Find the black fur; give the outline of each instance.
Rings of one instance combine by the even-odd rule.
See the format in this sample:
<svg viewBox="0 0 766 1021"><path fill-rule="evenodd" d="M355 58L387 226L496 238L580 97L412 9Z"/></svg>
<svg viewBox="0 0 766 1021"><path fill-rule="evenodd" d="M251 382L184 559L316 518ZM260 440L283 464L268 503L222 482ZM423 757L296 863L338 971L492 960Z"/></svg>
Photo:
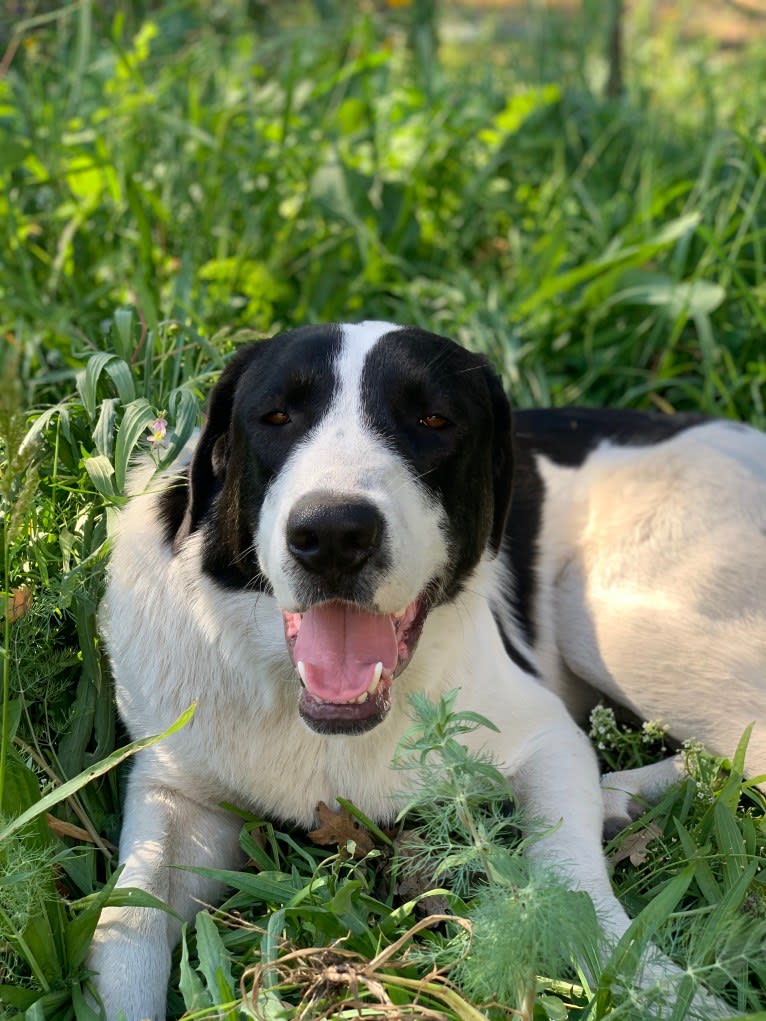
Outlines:
<svg viewBox="0 0 766 1021"><path fill-rule="evenodd" d="M293 446L319 420L329 404L336 384L331 367L340 343L340 333L336 326L303 327L238 350L211 393L207 421L194 455L187 492L186 512L173 540L174 549L204 525L203 568L225 587L268 591L268 585L260 576L251 546L258 510L267 486L287 458ZM165 496L163 510L166 521L173 521L179 495ZM271 424L266 417L277 410L289 414L289 424L282 426Z"/></svg>
<svg viewBox="0 0 766 1021"><path fill-rule="evenodd" d="M499 549L509 508L513 465L509 404L498 379L484 357L470 353L448 339L411 327L387 335L369 352L362 378L362 403L371 426L409 464L424 487L432 491L447 515L453 557L449 576L442 580L440 600L454 599L468 573L476 565L488 544L495 553ZM448 421L444 428L430 429L421 424L428 415L440 415Z"/></svg>

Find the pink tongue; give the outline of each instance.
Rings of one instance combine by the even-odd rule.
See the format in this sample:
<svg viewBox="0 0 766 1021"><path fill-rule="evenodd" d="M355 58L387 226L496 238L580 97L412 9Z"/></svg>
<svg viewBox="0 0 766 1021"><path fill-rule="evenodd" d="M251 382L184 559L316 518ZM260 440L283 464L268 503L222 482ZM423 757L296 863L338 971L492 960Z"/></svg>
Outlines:
<svg viewBox="0 0 766 1021"><path fill-rule="evenodd" d="M398 660L398 645L393 624L388 616L369 613L347 604L338 602L323 604L304 612L293 652L294 662L303 661L304 682L309 692L320 700L334 702L349 702L360 696L373 680L376 664L381 661L386 671L393 672Z"/></svg>

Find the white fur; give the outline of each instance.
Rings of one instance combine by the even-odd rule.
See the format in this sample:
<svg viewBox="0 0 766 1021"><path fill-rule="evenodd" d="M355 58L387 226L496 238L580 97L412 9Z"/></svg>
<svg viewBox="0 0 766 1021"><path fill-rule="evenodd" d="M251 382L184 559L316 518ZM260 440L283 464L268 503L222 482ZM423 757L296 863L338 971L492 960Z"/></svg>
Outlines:
<svg viewBox="0 0 766 1021"><path fill-rule="evenodd" d="M747 765L752 776L766 774L766 437L752 428L714 421L689 429L658 445L617 447L604 442L580 468L564 468L538 458L546 489L541 537L542 579L535 611L540 638L535 649L543 678L576 712L583 680L642 717L663 723L676 739L696 738L717 755L732 755L747 725L756 723L748 747Z"/></svg>
<svg viewBox="0 0 766 1021"><path fill-rule="evenodd" d="M595 756L558 697L507 657L489 607L506 580L500 561L482 560L458 599L430 613L411 664L393 683L393 708L380 726L361 736L322 736L307 728L297 715L299 684L286 651L280 610L295 604L283 532L291 505L306 490L327 489L351 496L362 493L379 507L394 538L391 569L374 596L381 612L396 612L416 597L447 557L442 512L390 449L366 425L358 385L365 354L389 325L370 323L345 329L338 390L329 413L294 453L268 494L254 543L277 597L220 589L202 572L200 533L194 533L173 556L159 526L156 487L137 495L122 514L102 616L115 676L118 707L134 738L166 728L193 700L198 704L194 719L182 732L139 755L130 779L120 851L125 868L119 884L139 886L164 900L184 920L217 895L215 885L170 865L240 867L237 819L218 808L223 800L274 817L312 824L316 804L349 797L366 815L390 819L398 810L404 775L390 766L398 741L408 725L407 694L418 689L435 698L458 687L459 705L492 718L499 732L476 732L468 741L492 753L505 771L527 817L548 831L530 853L567 874L573 885L590 893L611 936L620 937L630 922L612 893L600 845L603 810ZM561 660L600 669L583 605L569 604L578 583L587 585L587 601L617 572L624 591L636 595L638 579L620 567L621 531L630 526L636 534L659 515L664 536L655 557L668 556L677 524L671 510L658 510L654 502L674 499L668 459L639 461L605 449L594 458L588 476L544 466L546 486L555 499L541 535L546 579L538 608L543 638L538 652L556 687L564 676ZM178 922L161 911L123 907L104 910L89 959L108 1018L163 1018L171 949L178 938ZM624 607L599 606L616 634L598 634L609 663L625 639L638 659L641 631L625 631ZM634 483L641 499L629 521L623 508L625 488ZM712 512L702 513L687 535L706 536ZM764 524L755 489L749 497L754 527ZM710 456L731 457L714 429ZM572 637L565 657L555 638L556 627ZM659 559L650 572L653 592L659 591ZM717 1016L718 1006L700 1000L707 1017ZM701 623L694 622L687 642L701 638ZM677 442L679 472L684 465L683 436ZM638 682L652 684L651 671L643 666ZM674 690L668 704L680 713L681 701ZM669 582L661 588L666 599L677 592ZM659 960L654 969L667 976L670 966ZM764 621L756 599L748 610ZM654 673L654 687L659 693L662 669ZM683 555L674 568L684 576Z"/></svg>

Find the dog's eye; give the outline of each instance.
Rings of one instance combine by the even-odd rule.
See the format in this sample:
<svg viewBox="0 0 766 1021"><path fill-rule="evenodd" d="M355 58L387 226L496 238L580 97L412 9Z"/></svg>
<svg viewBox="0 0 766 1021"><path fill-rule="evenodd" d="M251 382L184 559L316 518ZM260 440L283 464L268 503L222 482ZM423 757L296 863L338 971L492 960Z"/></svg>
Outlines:
<svg viewBox="0 0 766 1021"><path fill-rule="evenodd" d="M419 419L419 423L429 429L442 429L450 424L449 420L444 416L437 414L430 414L424 416Z"/></svg>
<svg viewBox="0 0 766 1021"><path fill-rule="evenodd" d="M266 424L277 426L282 426L288 424L291 420L288 413L279 409L274 409L263 415L261 421Z"/></svg>

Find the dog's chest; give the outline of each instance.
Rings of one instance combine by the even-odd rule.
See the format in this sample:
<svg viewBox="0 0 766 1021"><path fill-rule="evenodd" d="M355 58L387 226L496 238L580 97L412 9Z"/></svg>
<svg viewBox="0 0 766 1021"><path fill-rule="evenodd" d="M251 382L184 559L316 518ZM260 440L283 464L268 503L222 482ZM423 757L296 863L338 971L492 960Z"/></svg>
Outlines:
<svg viewBox="0 0 766 1021"><path fill-rule="evenodd" d="M228 707L239 711L227 713L225 732L217 723L214 707L201 700L193 728L174 751L174 768L183 770L187 784L190 776L198 776L199 789L210 802L227 800L261 815L307 825L313 824L319 801L335 809L337 797L348 799L368 815L378 819L393 819L401 805L402 795L408 785L408 777L391 766L398 740L406 724L395 709L392 718L372 733L356 736L318 735L305 726L296 712L295 699L290 710L279 705L270 711L255 711L243 704Z"/></svg>

